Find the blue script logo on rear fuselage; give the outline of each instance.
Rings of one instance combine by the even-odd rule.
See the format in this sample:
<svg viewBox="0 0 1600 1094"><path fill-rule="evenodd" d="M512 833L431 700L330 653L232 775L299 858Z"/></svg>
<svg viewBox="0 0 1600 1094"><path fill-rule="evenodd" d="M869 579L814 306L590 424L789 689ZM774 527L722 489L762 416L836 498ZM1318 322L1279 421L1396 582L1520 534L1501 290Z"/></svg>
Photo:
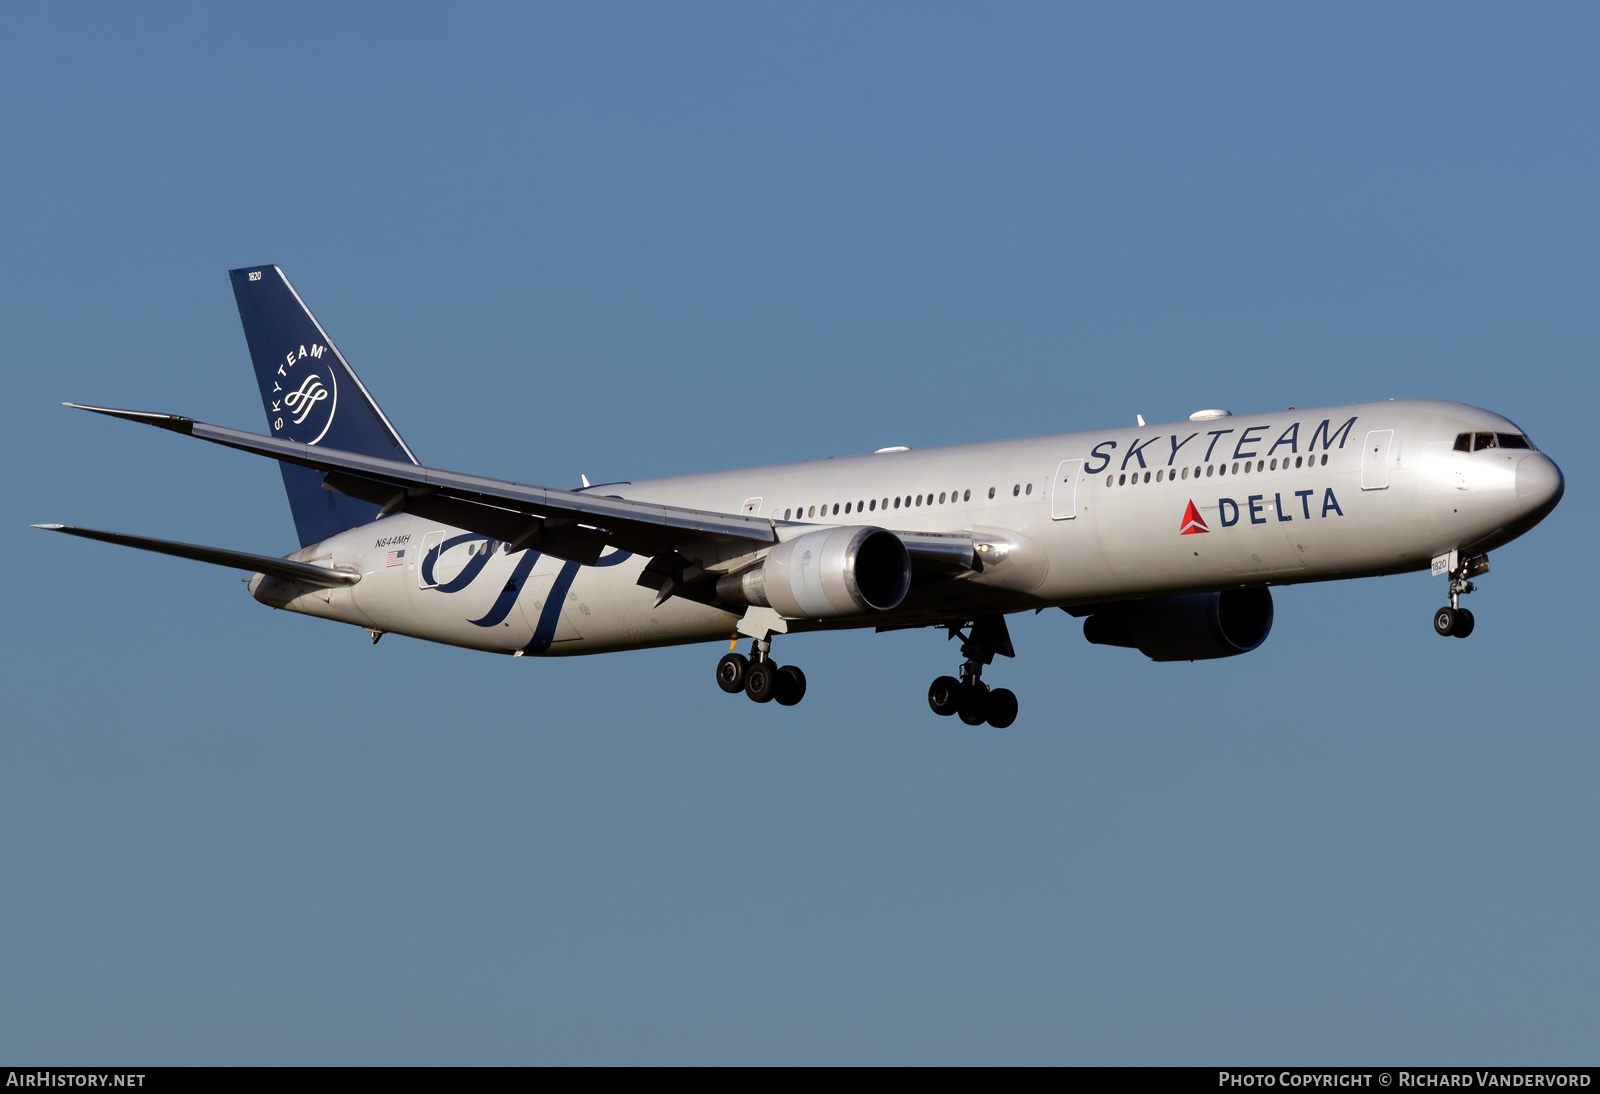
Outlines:
<svg viewBox="0 0 1600 1094"><path fill-rule="evenodd" d="M429 548L421 560L420 573L425 587L430 591L450 594L465 590L484 572L491 558L503 545L500 541L470 533L449 538ZM523 649L523 653L534 654L545 652L553 641L564 602L581 566L577 562L565 561L552 583L538 618L531 641ZM486 613L479 618L466 620L473 625L486 628L500 625L508 618L529 576L542 555L537 550L523 550L511 575ZM435 567L440 555L463 544L480 544L459 574L444 583L435 583ZM594 563L594 569L615 566L632 557L630 552L617 550Z"/></svg>

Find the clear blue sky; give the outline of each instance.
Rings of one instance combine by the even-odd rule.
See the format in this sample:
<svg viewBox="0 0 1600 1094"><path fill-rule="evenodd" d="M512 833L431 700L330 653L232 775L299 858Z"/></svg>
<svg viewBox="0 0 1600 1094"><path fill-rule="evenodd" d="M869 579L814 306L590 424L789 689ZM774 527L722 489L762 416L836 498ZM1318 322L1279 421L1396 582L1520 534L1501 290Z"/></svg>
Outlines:
<svg viewBox="0 0 1600 1094"><path fill-rule="evenodd" d="M6 408L0 846L0 1058L33 1063L714 1062L1593 1063L1600 1020L1600 803L1591 563L1600 237L1600 12L1581 4L229 6L13 5L0 41ZM926 711L926 684L958 660L937 632L795 637L781 652L811 679L801 708L758 708L714 688L715 645L542 663L473 654L264 610L229 571L31 532L29 522L64 521L278 554L296 546L275 468L257 459L56 407L62 398L164 410L258 430L263 424L225 269L281 263L425 463L554 485L1088 428L1187 415L1409 396L1453 398L1507 413L1566 469L1567 498L1540 529L1493 556L1469 641L1439 640L1428 624L1444 583L1422 575L1281 589L1275 632L1257 653L1224 662L1165 665L1087 642L1058 611L1013 622L1019 657L990 673L1023 698L1012 730L972 730Z"/></svg>

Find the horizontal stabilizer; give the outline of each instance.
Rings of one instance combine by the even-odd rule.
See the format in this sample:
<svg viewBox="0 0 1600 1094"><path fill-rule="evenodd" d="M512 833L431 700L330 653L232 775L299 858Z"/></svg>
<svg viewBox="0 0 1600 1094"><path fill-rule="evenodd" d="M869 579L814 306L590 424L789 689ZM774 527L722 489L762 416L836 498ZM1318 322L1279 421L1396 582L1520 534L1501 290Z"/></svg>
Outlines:
<svg viewBox="0 0 1600 1094"><path fill-rule="evenodd" d="M354 585L361 577L360 573L331 569L323 566L275 557L59 524L38 524L33 527L247 571L320 587Z"/></svg>

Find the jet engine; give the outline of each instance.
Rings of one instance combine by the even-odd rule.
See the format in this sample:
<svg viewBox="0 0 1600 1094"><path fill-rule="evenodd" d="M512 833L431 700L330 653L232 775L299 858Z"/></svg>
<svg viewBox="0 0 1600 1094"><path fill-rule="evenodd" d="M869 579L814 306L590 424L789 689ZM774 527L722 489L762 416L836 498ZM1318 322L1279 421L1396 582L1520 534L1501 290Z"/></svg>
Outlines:
<svg viewBox="0 0 1600 1094"><path fill-rule="evenodd" d="M1108 604L1098 607L1084 620L1084 633L1089 642L1136 648L1154 661L1202 660L1231 656L1252 651L1268 637L1274 616L1271 592L1265 588L1241 588L1217 592L1181 595Z"/></svg>
<svg viewBox="0 0 1600 1094"><path fill-rule="evenodd" d="M769 607L788 618L824 618L895 609L905 597L911 580L911 560L905 544L891 532L876 527L844 526L810 532L775 545L757 566L718 579L715 596L721 601Z"/></svg>

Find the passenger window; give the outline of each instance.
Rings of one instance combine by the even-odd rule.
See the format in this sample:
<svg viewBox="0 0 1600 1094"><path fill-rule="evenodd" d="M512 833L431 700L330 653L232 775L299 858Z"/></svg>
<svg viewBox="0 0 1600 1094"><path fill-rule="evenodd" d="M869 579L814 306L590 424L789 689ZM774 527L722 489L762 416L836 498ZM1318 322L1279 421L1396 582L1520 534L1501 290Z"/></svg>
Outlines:
<svg viewBox="0 0 1600 1094"><path fill-rule="evenodd" d="M834 503L832 507L832 511L833 515L838 515L840 511L840 507L838 503Z"/></svg>
<svg viewBox="0 0 1600 1094"><path fill-rule="evenodd" d="M1213 473L1213 465L1206 465L1206 477L1212 477Z"/></svg>
<svg viewBox="0 0 1600 1094"><path fill-rule="evenodd" d="M877 507L877 502L874 498L869 504L869 511L875 511Z"/></svg>
<svg viewBox="0 0 1600 1094"><path fill-rule="evenodd" d="M1295 462L1295 467L1299 469L1302 465L1302 457L1297 456Z"/></svg>
<svg viewBox="0 0 1600 1094"><path fill-rule="evenodd" d="M900 506L900 499L898 496L894 498L894 508L898 509Z"/></svg>
<svg viewBox="0 0 1600 1094"><path fill-rule="evenodd" d="M1182 469L1182 478L1186 480L1189 476L1189 470L1187 466Z"/></svg>
<svg viewBox="0 0 1600 1094"><path fill-rule="evenodd" d="M1158 470L1156 473L1156 482L1158 483L1163 482L1164 470Z"/></svg>
<svg viewBox="0 0 1600 1094"><path fill-rule="evenodd" d="M1472 437L1470 433L1457 434L1452 450L1462 452L1471 452L1471 441Z"/></svg>
<svg viewBox="0 0 1600 1094"><path fill-rule="evenodd" d="M1320 458L1321 465L1326 466L1328 462L1328 456L1325 452Z"/></svg>
<svg viewBox="0 0 1600 1094"><path fill-rule="evenodd" d="M1020 496L1020 484L1014 484L1013 491L1013 496L1015 497Z"/></svg>
<svg viewBox="0 0 1600 1094"><path fill-rule="evenodd" d="M915 495L915 499L914 503L917 507L921 507L923 496L920 494Z"/></svg>
<svg viewBox="0 0 1600 1094"><path fill-rule="evenodd" d="M851 513L852 509L851 503L847 502L845 505L844 510L847 515Z"/></svg>
<svg viewBox="0 0 1600 1094"><path fill-rule="evenodd" d="M1118 485L1124 485L1126 482L1126 474L1118 475Z"/></svg>
<svg viewBox="0 0 1600 1094"><path fill-rule="evenodd" d="M1108 475L1107 482L1107 486L1110 487L1114 485L1115 475Z"/></svg>
<svg viewBox="0 0 1600 1094"><path fill-rule="evenodd" d="M1265 462L1258 459L1256 466L1256 470L1259 472L1263 470L1265 466Z"/></svg>
<svg viewBox="0 0 1600 1094"><path fill-rule="evenodd" d="M991 486L988 492L988 496L991 500L995 497L996 491L995 487Z"/></svg>
<svg viewBox="0 0 1600 1094"><path fill-rule="evenodd" d="M966 490L963 494L963 501L970 501L970 490Z"/></svg>
<svg viewBox="0 0 1600 1094"><path fill-rule="evenodd" d="M943 491L939 496L939 504L944 504L946 499L946 495Z"/></svg>
<svg viewBox="0 0 1600 1094"><path fill-rule="evenodd" d="M1527 449L1531 447L1524 437L1518 434L1498 433L1496 437L1498 447L1504 448Z"/></svg>
<svg viewBox="0 0 1600 1094"><path fill-rule="evenodd" d="M784 515L784 520L789 520L791 515L791 510L786 508Z"/></svg>
<svg viewBox="0 0 1600 1094"><path fill-rule="evenodd" d="M814 518L815 514L815 508L814 506L809 509L808 515Z"/></svg>
<svg viewBox="0 0 1600 1094"><path fill-rule="evenodd" d="M1475 440L1474 450L1477 451L1485 450L1494 446L1494 433L1476 433Z"/></svg>
<svg viewBox="0 0 1600 1094"><path fill-rule="evenodd" d="M1033 484L1029 483L1026 487L1026 494L1031 495L1033 487Z"/></svg>
<svg viewBox="0 0 1600 1094"><path fill-rule="evenodd" d="M1239 474L1239 465L1236 461L1232 466L1232 474Z"/></svg>

